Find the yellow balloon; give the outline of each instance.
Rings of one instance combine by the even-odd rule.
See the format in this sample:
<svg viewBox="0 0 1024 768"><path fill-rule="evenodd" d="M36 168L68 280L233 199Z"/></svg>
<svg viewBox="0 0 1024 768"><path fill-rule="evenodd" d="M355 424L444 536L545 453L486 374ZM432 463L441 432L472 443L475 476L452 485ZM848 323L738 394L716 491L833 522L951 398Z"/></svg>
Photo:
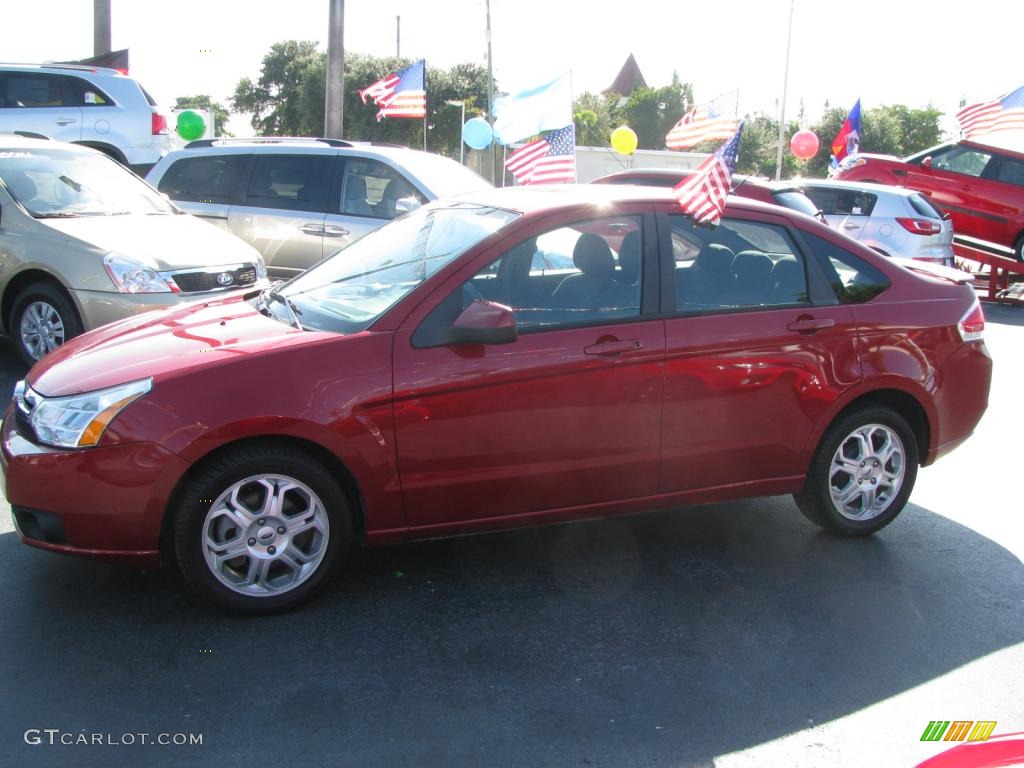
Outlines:
<svg viewBox="0 0 1024 768"><path fill-rule="evenodd" d="M633 154L637 147L638 141L636 133L630 128L626 126L620 126L613 131L611 135L611 146L618 154L629 155Z"/></svg>

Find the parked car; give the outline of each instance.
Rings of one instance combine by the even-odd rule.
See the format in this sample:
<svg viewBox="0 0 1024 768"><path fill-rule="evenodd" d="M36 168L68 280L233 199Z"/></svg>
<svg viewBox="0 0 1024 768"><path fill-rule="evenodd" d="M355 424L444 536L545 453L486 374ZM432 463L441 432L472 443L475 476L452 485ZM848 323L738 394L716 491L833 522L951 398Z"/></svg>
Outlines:
<svg viewBox="0 0 1024 768"><path fill-rule="evenodd" d="M949 215L940 211L920 193L905 188L866 183L822 180L802 180L801 189L824 214L829 225L887 256L925 261L952 267L954 263L952 226Z"/></svg>
<svg viewBox="0 0 1024 768"><path fill-rule="evenodd" d="M132 314L217 295L234 288L256 288L266 284L265 268L258 253L249 245L176 209L131 172L96 150L67 143L0 134L0 324L13 339L20 358L30 365L77 334Z"/></svg>
<svg viewBox="0 0 1024 768"><path fill-rule="evenodd" d="M942 210L950 214L957 239L989 249L993 243L1006 255L1024 261L1024 153L964 140L937 146L902 160L893 156L862 153L844 159L836 178L842 180L879 183L906 187L921 192Z"/></svg>
<svg viewBox="0 0 1024 768"><path fill-rule="evenodd" d="M171 148L171 139L166 118L155 101L136 80L114 69L86 66L55 64L42 65L0 64L0 132L24 132L94 148L143 175Z"/></svg>
<svg viewBox="0 0 1024 768"><path fill-rule="evenodd" d="M290 278L400 214L435 198L490 188L489 183L463 165L438 155L404 148L326 139L270 139L199 140L169 154L147 175L147 181L187 211L223 227L256 247L263 255L272 278Z"/></svg>
<svg viewBox="0 0 1024 768"><path fill-rule="evenodd" d="M818 218L824 222L824 218L812 201L805 195L798 184L786 181L772 182L754 177L733 174L731 194L791 209ZM676 169L628 169L603 176L590 182L596 184L629 184L659 187L674 187L681 181L693 174L694 170Z"/></svg>
<svg viewBox="0 0 1024 768"><path fill-rule="evenodd" d="M986 408L992 364L982 339L985 317L969 284L922 277L802 214L732 196L719 227L697 226L679 211L668 189L592 185L492 190L429 204L379 229L281 287L131 318L75 339L32 368L4 418L0 467L20 537L25 543L48 550L147 565L174 558L197 593L230 609L261 614L289 608L319 589L355 541L370 545L789 492L810 521L842 535L869 535L891 522L908 501L919 465L930 464L968 438ZM532 267L540 240L572 249L570 275Z"/></svg>

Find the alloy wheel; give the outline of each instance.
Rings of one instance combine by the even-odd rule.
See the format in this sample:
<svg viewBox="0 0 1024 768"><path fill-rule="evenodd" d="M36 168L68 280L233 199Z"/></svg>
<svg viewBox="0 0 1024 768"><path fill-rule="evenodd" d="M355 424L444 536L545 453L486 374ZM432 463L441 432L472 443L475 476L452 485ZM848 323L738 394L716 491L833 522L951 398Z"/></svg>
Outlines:
<svg viewBox="0 0 1024 768"><path fill-rule="evenodd" d="M833 456L829 471L829 489L833 505L842 516L854 521L870 520L884 513L899 493L906 474L906 451L898 434L888 426L875 423L860 426L844 438Z"/></svg>
<svg viewBox="0 0 1024 768"><path fill-rule="evenodd" d="M28 305L22 315L20 325L20 337L23 345L33 360L39 360L45 355L64 343L66 334L63 320L55 307L44 301L34 301Z"/></svg>

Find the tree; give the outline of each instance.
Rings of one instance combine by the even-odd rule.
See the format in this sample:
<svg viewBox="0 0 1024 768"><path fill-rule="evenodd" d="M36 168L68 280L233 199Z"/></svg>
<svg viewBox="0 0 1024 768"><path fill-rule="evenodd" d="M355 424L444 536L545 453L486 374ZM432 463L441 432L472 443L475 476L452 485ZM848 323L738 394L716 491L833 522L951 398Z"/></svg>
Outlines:
<svg viewBox="0 0 1024 768"><path fill-rule="evenodd" d="M672 84L656 89L647 87L636 88L625 100L617 94L599 95L586 92L576 99L574 105L574 120L576 127L578 146L608 146L612 130L620 125L627 125L636 132L640 149L665 149L665 136L682 116L693 105L692 84L682 83L677 73L673 73Z"/></svg>
<svg viewBox="0 0 1024 768"><path fill-rule="evenodd" d="M604 95L585 92L575 99L573 108L576 133L576 145L581 146L605 147L609 145L611 132L614 128L613 117L619 97L613 94Z"/></svg>
<svg viewBox="0 0 1024 768"><path fill-rule="evenodd" d="M313 83L324 76L326 54L318 51L316 42L292 40L273 44L269 53L264 57L260 78L256 83L245 77L237 84L232 101L233 111L252 113L251 125L258 135L278 135L319 136L323 131L324 104L322 98L317 109L314 103Z"/></svg>
<svg viewBox="0 0 1024 768"><path fill-rule="evenodd" d="M234 135L226 130L226 125L231 113L224 105L219 102L213 101L209 94L177 97L174 108L178 110L193 109L210 111L213 115L215 133L215 137L229 137Z"/></svg>
<svg viewBox="0 0 1024 768"><path fill-rule="evenodd" d="M740 173L756 176L764 176L774 179L776 173L779 123L777 119L763 113L756 113L745 117L745 123L740 142L740 148L736 171ZM797 121L791 121L787 124L784 136L783 170L782 177L787 178L804 174L805 163L791 154L788 145L789 139L800 129ZM706 145L698 145L697 150L711 152L721 146L722 142L711 142Z"/></svg>

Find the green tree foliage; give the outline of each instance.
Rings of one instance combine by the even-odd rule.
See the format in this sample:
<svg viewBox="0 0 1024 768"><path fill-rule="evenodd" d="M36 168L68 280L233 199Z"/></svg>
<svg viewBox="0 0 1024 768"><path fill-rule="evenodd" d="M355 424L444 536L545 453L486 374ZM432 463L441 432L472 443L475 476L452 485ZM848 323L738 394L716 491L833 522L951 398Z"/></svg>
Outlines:
<svg viewBox="0 0 1024 768"><path fill-rule="evenodd" d="M617 95L582 94L574 101L574 119L577 135L577 144L585 146L609 146L611 130L621 125L629 126L637 133L639 149L665 149L664 138L681 116L693 106L692 86L688 83L682 83L677 73L673 73L672 84L660 88L638 87L626 100Z"/></svg>
<svg viewBox="0 0 1024 768"><path fill-rule="evenodd" d="M174 108L178 110L191 109L211 111L214 118L214 131L216 137L229 137L233 135L226 130L226 125L231 113L223 104L215 101L208 95L189 96L177 97Z"/></svg>
<svg viewBox="0 0 1024 768"><path fill-rule="evenodd" d="M774 179L776 171L779 123L777 119L763 113L756 113L745 117L744 129L740 142L740 150L736 169L738 173ZM787 123L784 139L783 168L782 177L787 178L803 174L805 164L789 152L789 140L799 129L797 121L791 121ZM695 148L696 151L714 152L723 142L710 142Z"/></svg>
<svg viewBox="0 0 1024 768"><path fill-rule="evenodd" d="M274 44L264 58L261 76L255 84L248 77L238 83L232 104L236 111L252 113L252 126L257 135L317 136L322 135L325 115L326 53L317 50L317 44L309 41L288 41ZM363 104L358 91L383 78L410 65L412 60L346 53L343 134L350 139L402 144L413 147L423 147L423 120L376 118L379 109L371 102ZM487 71L477 64L461 64L446 70L430 67L428 61L426 70L428 149L458 158L461 136L461 108L445 104L450 100L466 101L466 119L485 111L487 106Z"/></svg>

